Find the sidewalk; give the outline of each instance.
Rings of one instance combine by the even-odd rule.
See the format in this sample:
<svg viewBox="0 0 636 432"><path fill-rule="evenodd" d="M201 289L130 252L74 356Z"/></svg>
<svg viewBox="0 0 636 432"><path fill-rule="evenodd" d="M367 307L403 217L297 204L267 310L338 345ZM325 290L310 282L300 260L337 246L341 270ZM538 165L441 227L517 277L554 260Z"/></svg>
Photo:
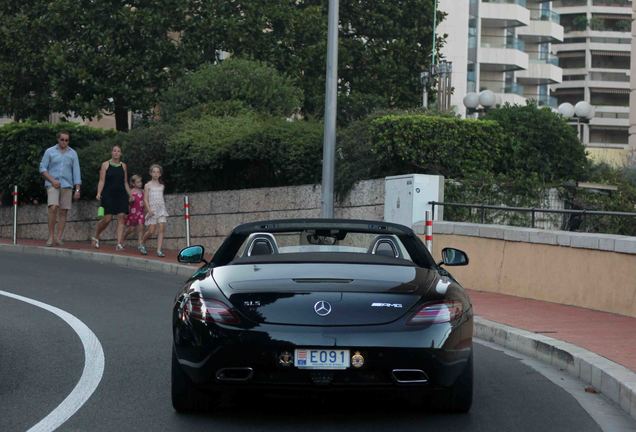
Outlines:
<svg viewBox="0 0 636 432"><path fill-rule="evenodd" d="M556 339L584 348L636 372L636 319L609 313L569 306L493 293L468 290L474 306L475 314L485 319ZM150 249L148 255L144 257L133 246L117 253L113 244L105 243L98 249L93 248L90 242L66 242L62 249L68 249L112 254L153 260L172 264L176 263L177 250L163 250L167 257L161 258L156 256L154 250ZM19 244L25 246L45 247L45 241L29 240L20 240ZM11 244L10 239L0 239L0 244Z"/></svg>

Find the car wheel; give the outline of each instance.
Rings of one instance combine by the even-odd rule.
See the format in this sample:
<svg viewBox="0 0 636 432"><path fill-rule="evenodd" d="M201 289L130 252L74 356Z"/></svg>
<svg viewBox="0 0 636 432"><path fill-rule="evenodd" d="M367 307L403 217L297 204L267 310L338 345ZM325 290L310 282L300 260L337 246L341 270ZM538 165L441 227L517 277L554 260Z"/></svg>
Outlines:
<svg viewBox="0 0 636 432"><path fill-rule="evenodd" d="M183 370L179 363L173 347L172 354L171 379L171 395L173 408L178 412L191 412L208 410L214 408L219 399L216 395L204 393L196 388L191 380Z"/></svg>
<svg viewBox="0 0 636 432"><path fill-rule="evenodd" d="M472 405L473 395L473 383L474 379L473 374L473 355L472 351L464 370L453 385L453 386L447 389L442 400L439 401L444 404L440 408L445 411L453 413L465 413L469 411Z"/></svg>
<svg viewBox="0 0 636 432"><path fill-rule="evenodd" d="M474 376L473 369L473 355L471 351L470 357L465 369L456 382L451 391L451 400L450 411L458 413L466 413L471 409L473 397Z"/></svg>

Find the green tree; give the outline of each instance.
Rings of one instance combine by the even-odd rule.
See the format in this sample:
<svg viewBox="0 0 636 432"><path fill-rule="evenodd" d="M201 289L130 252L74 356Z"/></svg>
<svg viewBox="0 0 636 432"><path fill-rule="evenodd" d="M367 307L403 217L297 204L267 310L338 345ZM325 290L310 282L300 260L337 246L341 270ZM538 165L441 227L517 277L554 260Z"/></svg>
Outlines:
<svg viewBox="0 0 636 432"><path fill-rule="evenodd" d="M128 111L149 111L157 101L158 94L180 70L179 34L185 19L184 2L177 0L154 0L150 2L125 2L78 0L59 0L50 3L48 14L51 18L49 23L55 36L48 54L52 84L61 111L72 112L84 117L94 117L103 110L114 113L118 130L128 130Z"/></svg>
<svg viewBox="0 0 636 432"><path fill-rule="evenodd" d="M49 37L47 33L47 22L43 18L46 14L47 2L15 2L7 0L0 2L0 114L7 114L13 116L19 121L30 118L37 120L46 120L52 109L52 96L49 73L43 66L46 62L46 51L49 44Z"/></svg>
<svg viewBox="0 0 636 432"><path fill-rule="evenodd" d="M346 109L349 117L366 114L373 107L410 107L418 104L421 93L418 73L428 67L432 41L433 0L361 0L340 3L339 66L339 105ZM217 50L224 50L241 57L253 58L273 65L296 81L305 94L304 112L311 115L322 116L325 81L325 63L327 35L327 2L322 0L289 1L269 0L241 0L229 2L220 2L213 0L201 0L187 13L192 17L184 33L184 44L198 47L190 50L208 59ZM194 64L202 60L190 59Z"/></svg>
<svg viewBox="0 0 636 432"><path fill-rule="evenodd" d="M128 130L128 112L148 111L153 108L162 89L180 73L183 61L179 36L186 19L185 11L189 1L165 0L120 2L116 1L69 0L47 1L34 0L24 3L4 1L0 2L0 91L0 112L14 115L20 120L26 118L45 119L52 110L92 119L103 112L114 113L118 130Z"/></svg>
<svg viewBox="0 0 636 432"><path fill-rule="evenodd" d="M166 91L160 101L160 112L162 120L172 120L179 114L189 109L192 116L192 109L205 103L209 107L198 107L199 110L215 109L219 115L228 114L229 103L235 108L239 103L246 109L277 116L289 116L302 106L302 93L290 79L281 74L275 69L260 62L232 58L216 65L206 65L192 73L185 76L175 85ZM221 107L226 112L218 112ZM220 108L218 102L224 102Z"/></svg>
<svg viewBox="0 0 636 432"><path fill-rule="evenodd" d="M546 108L539 108L535 103L529 103L525 106L511 105L507 104L501 107L489 111L484 119L497 121L507 136L500 160L496 163L495 172L510 175L517 173L534 173L545 183L571 179L578 180L583 176L587 169L588 162L586 156L585 149L577 137L576 131L559 115Z"/></svg>

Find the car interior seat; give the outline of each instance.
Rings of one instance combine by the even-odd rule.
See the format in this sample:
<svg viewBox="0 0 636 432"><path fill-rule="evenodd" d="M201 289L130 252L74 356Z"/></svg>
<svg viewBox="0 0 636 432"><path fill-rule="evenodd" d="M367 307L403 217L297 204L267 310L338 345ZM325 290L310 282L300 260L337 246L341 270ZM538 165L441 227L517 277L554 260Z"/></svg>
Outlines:
<svg viewBox="0 0 636 432"><path fill-rule="evenodd" d="M402 253L395 240L392 236L379 235L372 242L367 252L372 254L396 258L402 258Z"/></svg>
<svg viewBox="0 0 636 432"><path fill-rule="evenodd" d="M270 255L278 253L278 248L275 237L270 233L252 233L248 239L246 247L243 256Z"/></svg>

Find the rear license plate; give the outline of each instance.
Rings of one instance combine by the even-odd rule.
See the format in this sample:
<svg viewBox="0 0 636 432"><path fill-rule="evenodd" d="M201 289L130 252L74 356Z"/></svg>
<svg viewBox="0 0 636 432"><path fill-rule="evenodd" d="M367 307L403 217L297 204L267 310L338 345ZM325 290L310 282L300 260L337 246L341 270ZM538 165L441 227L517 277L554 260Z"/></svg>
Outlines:
<svg viewBox="0 0 636 432"><path fill-rule="evenodd" d="M294 365L299 368L312 369L347 369L350 365L350 355L349 350L327 350L305 349L296 349L294 357Z"/></svg>

